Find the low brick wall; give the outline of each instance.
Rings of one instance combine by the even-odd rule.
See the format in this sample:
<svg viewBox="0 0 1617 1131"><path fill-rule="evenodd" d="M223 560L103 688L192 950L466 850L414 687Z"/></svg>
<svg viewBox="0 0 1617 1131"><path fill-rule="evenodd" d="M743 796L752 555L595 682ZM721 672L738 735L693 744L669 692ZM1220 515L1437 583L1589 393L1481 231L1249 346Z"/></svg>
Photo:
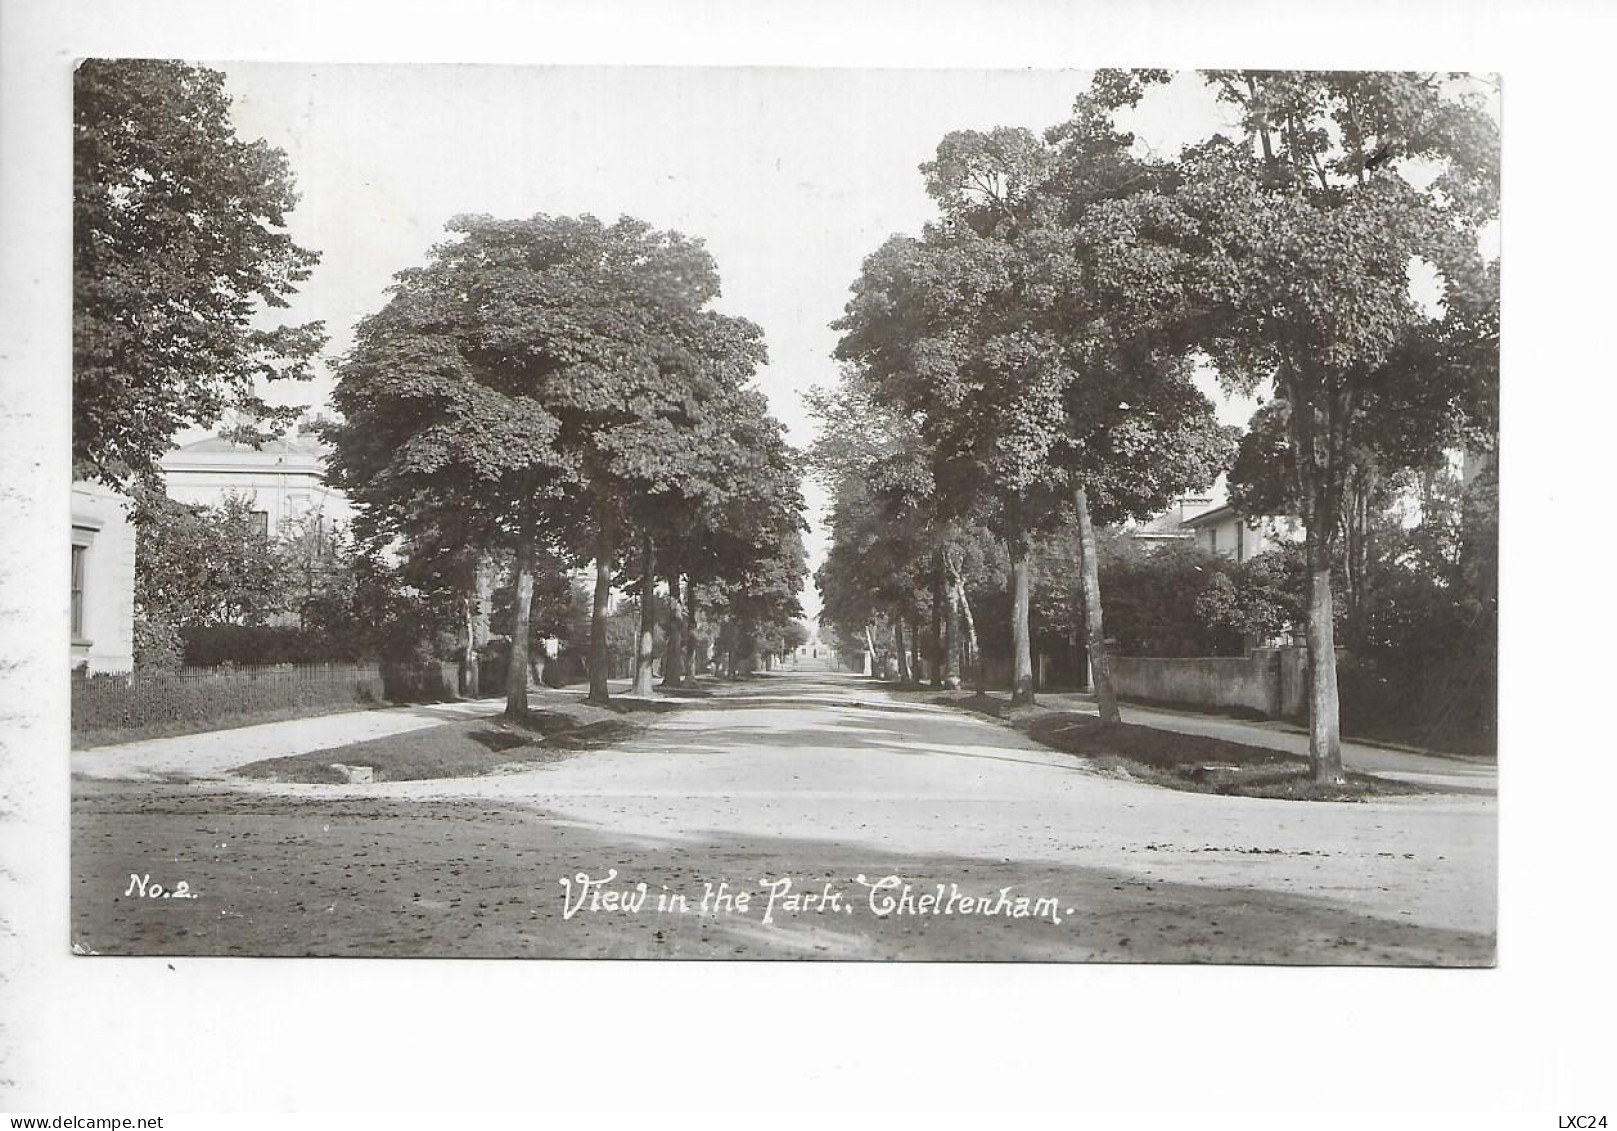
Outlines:
<svg viewBox="0 0 1617 1131"><path fill-rule="evenodd" d="M1246 710L1271 718L1298 718L1306 709L1304 651L1296 648L1255 648L1245 657L1154 658L1138 657L1113 657L1111 663L1113 686L1119 697L1193 707Z"/></svg>

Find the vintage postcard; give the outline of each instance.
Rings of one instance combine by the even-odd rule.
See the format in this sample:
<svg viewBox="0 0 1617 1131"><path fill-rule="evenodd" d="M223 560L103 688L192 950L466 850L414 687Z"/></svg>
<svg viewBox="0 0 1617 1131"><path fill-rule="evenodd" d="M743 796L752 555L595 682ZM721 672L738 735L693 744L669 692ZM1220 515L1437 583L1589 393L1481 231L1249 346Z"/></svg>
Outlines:
<svg viewBox="0 0 1617 1131"><path fill-rule="evenodd" d="M944 70L312 64L92 57L73 74L73 459L71 574L71 950L83 956L288 956L1492 966L1496 951L1500 81L1490 74L1365 71Z"/></svg>

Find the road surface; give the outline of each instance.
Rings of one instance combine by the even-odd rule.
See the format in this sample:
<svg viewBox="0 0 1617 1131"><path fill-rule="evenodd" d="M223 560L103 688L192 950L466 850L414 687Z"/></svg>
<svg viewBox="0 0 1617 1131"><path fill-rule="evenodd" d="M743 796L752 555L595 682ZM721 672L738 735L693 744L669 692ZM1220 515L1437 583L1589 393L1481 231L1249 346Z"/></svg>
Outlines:
<svg viewBox="0 0 1617 1131"><path fill-rule="evenodd" d="M92 953L1139 961L1490 964L1494 955L1496 811L1492 796L1444 794L1331 804L1223 797L1167 790L1103 775L998 723L841 675L804 673L762 678L663 716L624 747L580 752L565 761L477 778L343 786L274 784L218 776L218 742L208 745L209 772L154 781L136 771L75 777L73 943ZM185 882L192 899L152 895Z"/></svg>

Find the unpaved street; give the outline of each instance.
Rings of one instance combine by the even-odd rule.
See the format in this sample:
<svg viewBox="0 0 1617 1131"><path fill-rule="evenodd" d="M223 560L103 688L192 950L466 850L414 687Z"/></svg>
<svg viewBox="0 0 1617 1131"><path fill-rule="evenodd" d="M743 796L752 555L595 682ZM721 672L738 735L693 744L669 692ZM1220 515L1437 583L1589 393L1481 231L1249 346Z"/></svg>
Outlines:
<svg viewBox="0 0 1617 1131"><path fill-rule="evenodd" d="M662 716L624 748L585 751L553 764L480 778L338 786L199 780L118 780L116 747L75 753L73 941L82 950L104 953L636 957L1490 963L1493 955L1496 806L1492 796L1440 794L1340 805L1180 793L1096 774L1075 758L1038 747L1008 727L844 676L803 674L766 678ZM185 882L195 899L152 897L151 885Z"/></svg>

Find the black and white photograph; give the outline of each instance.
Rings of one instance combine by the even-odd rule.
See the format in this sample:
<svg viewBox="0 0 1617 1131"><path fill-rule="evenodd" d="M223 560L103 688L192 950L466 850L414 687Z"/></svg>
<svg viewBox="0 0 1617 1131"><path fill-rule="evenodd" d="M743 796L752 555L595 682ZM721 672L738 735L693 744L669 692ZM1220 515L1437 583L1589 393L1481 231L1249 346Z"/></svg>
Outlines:
<svg viewBox="0 0 1617 1131"><path fill-rule="evenodd" d="M1499 81L1467 73L1119 70L1028 72L243 64L90 58L74 74L73 941L75 954L1046 961L1490 965L1495 933Z"/></svg>
<svg viewBox="0 0 1617 1131"><path fill-rule="evenodd" d="M42 723L5 723L44 785L5 801L60 809L60 850L36 839L55 912L38 939L72 1006L125 991L158 1002L166 985L220 1003L203 1032L161 1022L183 1061L214 1063L235 1024L288 1010L251 1040L299 1047L301 1023L445 1034L507 995L548 1017L554 986L574 985L546 1042L662 1010L725 1017L740 1002L772 1028L807 1010L828 1063L866 1064L924 983L931 1038L951 1007L1079 1019L1094 987L1123 1046L1178 1030L1197 1079L1327 1048L1278 1017L1398 1033L1372 1060L1415 1088L1421 1025L1378 1010L1383 995L1476 1034L1512 958L1500 820L1540 809L1515 767L1561 758L1553 739L1501 724L1517 663L1578 680L1584 623L1530 613L1500 530L1569 561L1576 528L1500 502L1532 479L1519 351L1502 367L1501 284L1547 205L1502 175L1531 117L1488 52L1084 51L1029 65L874 51L810 66L766 49L677 59L627 52L322 50L296 46L93 41L58 62L45 198L62 217L57 318L20 323L58 368L40 500L71 559L58 573L31 532L32 589L61 606L24 637L51 706ZM372 1062L329 1030L298 1056L331 1081ZM1239 1052L1188 991L1263 1035ZM251 1091L258 1105L298 1111L295 1077ZM62 1075L23 1056L0 1076Z"/></svg>

